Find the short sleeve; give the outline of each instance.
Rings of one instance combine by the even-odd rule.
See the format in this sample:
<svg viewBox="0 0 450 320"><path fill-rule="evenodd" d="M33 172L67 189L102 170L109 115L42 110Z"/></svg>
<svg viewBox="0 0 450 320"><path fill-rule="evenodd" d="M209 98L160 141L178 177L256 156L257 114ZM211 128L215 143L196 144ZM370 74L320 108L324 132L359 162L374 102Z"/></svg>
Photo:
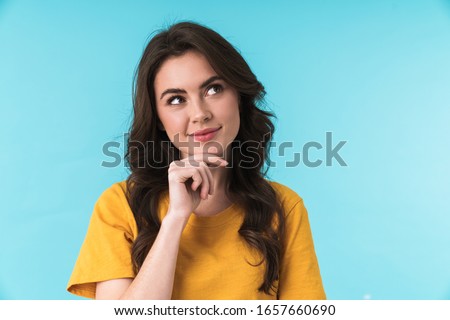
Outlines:
<svg viewBox="0 0 450 320"><path fill-rule="evenodd" d="M315 252L307 211L301 198L297 196L299 200L297 201L286 215L286 239L285 250L280 271L278 294L278 298L282 300L307 300L326 299L321 277L317 258Z"/></svg>
<svg viewBox="0 0 450 320"><path fill-rule="evenodd" d="M126 183L122 182L113 185L105 191L99 198L94 207L87 232L66 290L74 294L89 298L95 298L96 283L102 281L120 278L134 278L131 255L131 249L136 233L136 224L130 208L126 200L124 188Z"/></svg>

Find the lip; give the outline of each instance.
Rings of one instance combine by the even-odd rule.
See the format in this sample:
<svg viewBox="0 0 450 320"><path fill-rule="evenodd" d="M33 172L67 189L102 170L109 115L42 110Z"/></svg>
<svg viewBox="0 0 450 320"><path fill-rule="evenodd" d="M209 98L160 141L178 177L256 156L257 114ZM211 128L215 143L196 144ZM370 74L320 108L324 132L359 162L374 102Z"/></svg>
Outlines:
<svg viewBox="0 0 450 320"><path fill-rule="evenodd" d="M197 131L193 134L190 136L193 136L194 140L200 142L205 142L211 140L221 128L221 127L217 128L210 128L202 130Z"/></svg>
<svg viewBox="0 0 450 320"><path fill-rule="evenodd" d="M194 136L199 136L204 135L218 131L221 127L216 127L218 128L208 128L200 130L195 131L193 134L190 135Z"/></svg>

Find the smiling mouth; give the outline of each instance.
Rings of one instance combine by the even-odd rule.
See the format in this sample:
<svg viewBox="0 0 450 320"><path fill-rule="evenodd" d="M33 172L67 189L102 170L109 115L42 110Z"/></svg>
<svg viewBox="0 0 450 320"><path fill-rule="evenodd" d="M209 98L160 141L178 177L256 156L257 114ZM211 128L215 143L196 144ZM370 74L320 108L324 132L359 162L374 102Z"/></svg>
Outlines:
<svg viewBox="0 0 450 320"><path fill-rule="evenodd" d="M215 129L217 130L206 132L208 133L200 134L192 134L193 137L195 141L203 142L211 140L221 128L220 126L219 128Z"/></svg>
<svg viewBox="0 0 450 320"><path fill-rule="evenodd" d="M188 135L190 136L196 136L205 135L219 130L220 129L222 128L220 127L216 128L209 128L201 130L197 130L197 131L191 134Z"/></svg>

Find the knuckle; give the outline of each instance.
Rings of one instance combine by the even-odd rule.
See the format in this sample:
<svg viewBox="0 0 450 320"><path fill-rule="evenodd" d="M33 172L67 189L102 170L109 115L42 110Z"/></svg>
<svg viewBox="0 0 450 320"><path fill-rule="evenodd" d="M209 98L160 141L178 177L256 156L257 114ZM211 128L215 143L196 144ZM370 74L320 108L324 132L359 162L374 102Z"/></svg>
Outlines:
<svg viewBox="0 0 450 320"><path fill-rule="evenodd" d="M174 160L176 161L173 161L170 163L169 168L178 167L178 163L177 162L179 161Z"/></svg>

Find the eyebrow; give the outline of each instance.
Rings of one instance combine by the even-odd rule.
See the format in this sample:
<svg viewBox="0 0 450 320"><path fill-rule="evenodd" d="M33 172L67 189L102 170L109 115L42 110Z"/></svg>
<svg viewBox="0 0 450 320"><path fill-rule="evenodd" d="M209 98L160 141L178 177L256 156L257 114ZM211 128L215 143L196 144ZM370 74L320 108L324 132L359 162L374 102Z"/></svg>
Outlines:
<svg viewBox="0 0 450 320"><path fill-rule="evenodd" d="M200 85L199 89L202 89L209 85L211 83L217 80L222 80L222 78L216 75L209 78ZM177 88L170 88L168 89L167 89L161 94L160 99L161 100L165 94L174 93L185 93L187 92L183 89Z"/></svg>

